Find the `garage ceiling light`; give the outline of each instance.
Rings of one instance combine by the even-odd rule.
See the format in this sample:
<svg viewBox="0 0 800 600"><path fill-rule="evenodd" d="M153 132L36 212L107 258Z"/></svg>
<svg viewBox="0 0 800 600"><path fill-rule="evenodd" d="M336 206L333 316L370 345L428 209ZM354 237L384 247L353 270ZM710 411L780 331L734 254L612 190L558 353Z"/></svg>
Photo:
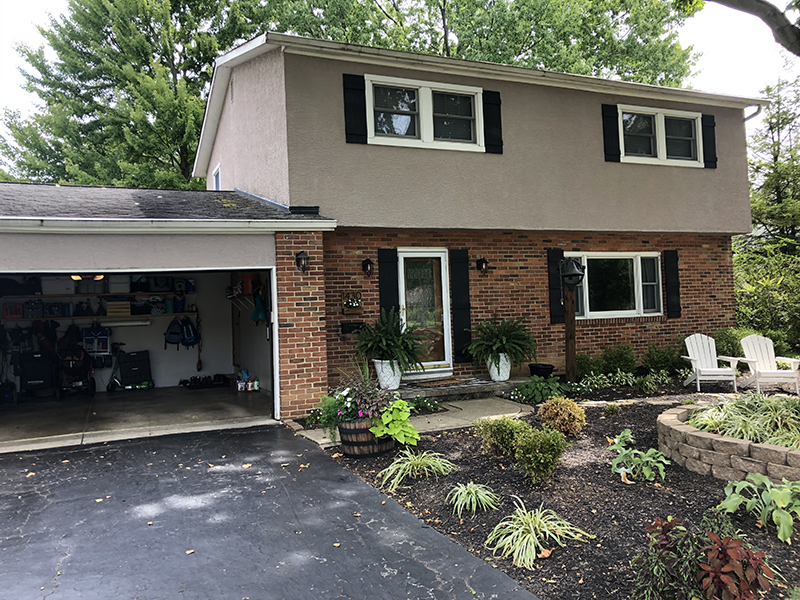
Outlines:
<svg viewBox="0 0 800 600"><path fill-rule="evenodd" d="M99 281L104 279L105 275L99 274L101 275L70 275L71 279L75 281L90 280Z"/></svg>

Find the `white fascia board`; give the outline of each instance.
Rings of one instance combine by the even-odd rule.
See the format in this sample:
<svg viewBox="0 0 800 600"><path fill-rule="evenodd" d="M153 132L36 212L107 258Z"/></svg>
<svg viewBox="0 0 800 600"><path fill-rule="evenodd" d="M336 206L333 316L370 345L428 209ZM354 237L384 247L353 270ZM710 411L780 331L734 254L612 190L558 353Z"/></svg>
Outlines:
<svg viewBox="0 0 800 600"><path fill-rule="evenodd" d="M194 234L215 235L224 234L231 235L266 234L291 231L334 231L338 223L332 219L235 221L229 220L156 220L134 219L81 219L59 218L11 217L0 218L0 233L51 233L74 234L153 234L168 235Z"/></svg>

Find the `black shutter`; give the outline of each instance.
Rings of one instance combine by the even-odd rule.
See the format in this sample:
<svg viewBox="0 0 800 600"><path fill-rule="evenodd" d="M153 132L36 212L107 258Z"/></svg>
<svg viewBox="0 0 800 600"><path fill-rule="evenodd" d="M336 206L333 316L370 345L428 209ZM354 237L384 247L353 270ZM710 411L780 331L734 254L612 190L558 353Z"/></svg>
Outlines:
<svg viewBox="0 0 800 600"><path fill-rule="evenodd" d="M388 312L393 308L399 311L399 291L398 268L398 255L396 249L378 249L378 269L379 295L380 307Z"/></svg>
<svg viewBox="0 0 800 600"><path fill-rule="evenodd" d="M678 260L678 250L667 250L663 252L665 270L666 286L667 318L681 318L680 290Z"/></svg>
<svg viewBox="0 0 800 600"><path fill-rule="evenodd" d="M483 90L483 97L484 134L485 150L486 153L490 153L503 154L503 149L501 113L501 101L499 92L489 91Z"/></svg>
<svg viewBox="0 0 800 600"><path fill-rule="evenodd" d="M565 309L562 300L562 282L560 270L560 264L564 256L563 250L558 248L547 248L548 264L548 277L549 297L551 324L565 323Z"/></svg>
<svg viewBox="0 0 800 600"><path fill-rule="evenodd" d="M461 363L472 362L472 357L465 351L471 340L471 334L467 331L471 326L469 280L469 256L468 249L456 249L449 251L451 284L451 300L454 355L454 363Z"/></svg>
<svg viewBox="0 0 800 600"><path fill-rule="evenodd" d="M603 130L605 162L620 162L621 153L619 137L619 124L618 109L616 105L610 105L602 104L602 111Z"/></svg>
<svg viewBox="0 0 800 600"><path fill-rule="evenodd" d="M363 76L346 74L343 74L344 107L345 117L345 124L346 142L350 143L367 144L367 136L365 81Z"/></svg>
<svg viewBox="0 0 800 600"><path fill-rule="evenodd" d="M703 143L704 164L705 168L717 168L716 140L715 139L715 119L714 115L707 115L703 114L701 120Z"/></svg>

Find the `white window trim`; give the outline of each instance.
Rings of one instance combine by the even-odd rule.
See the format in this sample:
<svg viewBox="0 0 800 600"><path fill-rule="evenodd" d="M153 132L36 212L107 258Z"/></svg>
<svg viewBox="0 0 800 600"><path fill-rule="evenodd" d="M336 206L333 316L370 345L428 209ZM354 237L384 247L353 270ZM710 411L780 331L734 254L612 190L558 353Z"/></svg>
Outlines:
<svg viewBox="0 0 800 600"><path fill-rule="evenodd" d="M450 311L449 272L449 253L446 248L397 247L398 257L398 287L401 321L404 328L406 324L404 265L405 258L425 258L432 257L441 259L442 296L444 327L444 340L445 362L424 362L425 369L404 372L403 379L407 381L429 379L453 374L452 327L452 320Z"/></svg>
<svg viewBox="0 0 800 600"><path fill-rule="evenodd" d="M601 258L634 259L635 310L627 311L590 311L588 299L588 281L591 276L590 269L586 269L586 275L580 286L576 287L576 294L581 294L583 299L583 305L586 314L576 316L576 318L585 320L590 319L618 318L633 317L656 317L664 315L664 308L663 295L664 283L661 274L661 253L657 252L565 252L564 257L577 257L586 268L587 259ZM639 258L657 258L657 264L659 301L660 311L644 312L642 288L641 263Z"/></svg>
<svg viewBox="0 0 800 600"><path fill-rule="evenodd" d="M212 180L213 190L217 191L221 190L222 186L221 173L221 164L218 162L212 172Z"/></svg>
<svg viewBox="0 0 800 600"><path fill-rule="evenodd" d="M367 140L369 144L402 147L425 148L474 152L485 152L483 116L482 88L451 84L445 84L426 81L366 74L365 78L367 121ZM420 138L404 138L376 135L374 120L374 97L373 88L375 84L418 89L419 119ZM459 142L435 140L433 128L433 92L450 92L474 96L475 142Z"/></svg>
<svg viewBox="0 0 800 600"><path fill-rule="evenodd" d="M705 168L703 153L702 132L702 114L693 112L671 110L620 104L618 108L618 128L621 156L620 161L625 163L646 164L651 164L697 168ZM654 116L656 148L657 157L626 156L624 139L623 116L624 112L650 115ZM697 160L667 159L664 117L674 117L688 119L693 119L695 123Z"/></svg>

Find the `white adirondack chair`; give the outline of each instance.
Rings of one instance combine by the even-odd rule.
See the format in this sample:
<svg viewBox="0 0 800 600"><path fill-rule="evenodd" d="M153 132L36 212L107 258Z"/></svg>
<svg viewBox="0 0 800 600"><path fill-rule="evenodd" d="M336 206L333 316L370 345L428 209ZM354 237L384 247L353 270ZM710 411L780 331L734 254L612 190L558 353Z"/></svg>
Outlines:
<svg viewBox="0 0 800 600"><path fill-rule="evenodd" d="M756 382L757 392L760 393L760 383L794 383L796 394L800 395L800 384L798 380L798 368L800 364L800 359L781 357L776 357L772 340L756 334L752 334L740 340L746 358L740 359L749 364L750 374L745 379L743 384L748 385L754 381ZM790 364L790 370L780 370L777 366L777 361Z"/></svg>
<svg viewBox="0 0 800 600"><path fill-rule="evenodd" d="M715 340L708 336L701 334L694 334L686 338L685 342L689 356L681 357L690 361L693 369L693 374L685 380L684 386L689 385L692 381L696 381L698 393L700 391L700 385L702 381L732 381L734 393L737 391L736 378L736 365L740 359L735 357L717 356ZM727 361L731 366L724 368L719 368L718 360Z"/></svg>

